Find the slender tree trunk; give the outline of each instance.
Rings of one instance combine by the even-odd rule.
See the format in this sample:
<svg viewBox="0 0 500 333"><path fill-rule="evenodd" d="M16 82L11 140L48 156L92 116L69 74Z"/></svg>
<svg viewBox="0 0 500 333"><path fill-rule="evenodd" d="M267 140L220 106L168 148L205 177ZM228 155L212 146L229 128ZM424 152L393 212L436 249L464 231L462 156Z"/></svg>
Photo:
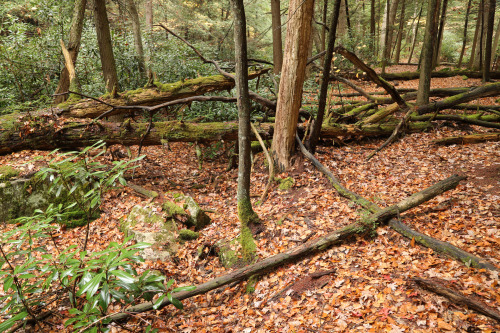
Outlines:
<svg viewBox="0 0 500 333"><path fill-rule="evenodd" d="M428 3L427 18L423 49L420 57L421 61L420 76L416 105L424 105L429 103L429 96L431 77L433 53L436 37L437 19L439 8L439 0L429 0Z"/></svg>
<svg viewBox="0 0 500 333"><path fill-rule="evenodd" d="M487 14L487 26L486 43L484 59L483 73L483 77L482 79L483 83L490 81L490 74L492 54L492 47L494 24L494 20L496 4L496 0L489 0L489 6Z"/></svg>
<svg viewBox="0 0 500 333"><path fill-rule="evenodd" d="M326 101L328 90L330 69L333 56L333 52L336 36L336 32L339 15L341 0L337 0L334 2L334 6L329 33L329 40L323 66L322 78L320 92L317 116L308 142L308 150L314 153L319 137L323 121L326 105Z"/></svg>
<svg viewBox="0 0 500 333"><path fill-rule="evenodd" d="M350 17L349 7L348 0L344 0L345 2L345 8L346 22L347 32L350 39L352 39L352 31Z"/></svg>
<svg viewBox="0 0 500 333"><path fill-rule="evenodd" d="M341 7L340 11L338 24L337 31L337 35L341 38L343 38L345 35L347 31L347 20L346 15L345 0L342 0L341 3Z"/></svg>
<svg viewBox="0 0 500 333"><path fill-rule="evenodd" d="M116 67L113 52L108 18L107 16L105 0L94 0L94 14L97 37L102 68L106 89L109 92L118 92L119 88Z"/></svg>
<svg viewBox="0 0 500 333"><path fill-rule="evenodd" d="M237 192L238 214L240 220L241 230L241 240L243 260L248 263L252 260L255 253L255 244L250 230L248 224L252 222L258 222L258 215L253 211L250 199L250 174L251 170L250 145L250 133L251 129L250 124L250 101L248 87L247 53L246 22L243 0L231 0L234 19L234 35L235 51L236 75L235 79L237 91L238 117L238 145L239 149L238 160L238 183Z"/></svg>
<svg viewBox="0 0 500 333"><path fill-rule="evenodd" d="M497 29L496 28L495 38L492 47L492 49L491 58L493 62L495 59L496 51L497 51L500 39L500 20L498 20Z"/></svg>
<svg viewBox="0 0 500 333"><path fill-rule="evenodd" d="M405 16L406 0L402 0L402 4L400 20L397 37L396 49L394 58L394 62L397 64L399 63L400 59L401 46L402 42L404 25L405 20Z"/></svg>
<svg viewBox="0 0 500 333"><path fill-rule="evenodd" d="M311 37L311 22L313 14L314 4L314 0L291 0L289 7L289 14L287 26L287 33L285 45L283 67L278 97L275 123L276 125L272 148L275 159L278 169L282 171L289 167L291 154L295 144L295 135L298 118L298 114L301 104L303 84L305 76L305 69L307 61L308 44Z"/></svg>
<svg viewBox="0 0 500 333"><path fill-rule="evenodd" d="M484 58L483 59L484 54L484 50L486 33L485 29L486 25L486 18L485 20L486 12L486 0L481 0L479 8L479 12L478 17L480 18L479 23L477 41L476 46L476 50L473 65L474 70L480 70L483 64Z"/></svg>
<svg viewBox="0 0 500 333"><path fill-rule="evenodd" d="M74 67L75 66L79 50L83 26L84 21L85 11L87 0L76 0L74 6L72 21L70 32L69 41L67 47L69 53ZM69 74L66 65L61 72L61 73L57 89L56 88L55 94L62 93L68 91L70 85L70 81ZM54 104L58 104L65 101L68 97L68 95L62 95L54 97Z"/></svg>
<svg viewBox="0 0 500 333"><path fill-rule="evenodd" d="M382 66L382 74L386 73L385 72L385 67L386 67L390 57L390 46L389 39L391 38L390 34L391 28L390 20L391 10L391 1L387 0L386 5L386 13L384 21L386 22L385 29L383 47L382 63L381 68Z"/></svg>
<svg viewBox="0 0 500 333"><path fill-rule="evenodd" d="M468 0L467 8L466 9L465 20L463 38L462 47L458 63L457 67L459 68L461 67L465 51L466 44L467 40L467 34L469 17L471 6L471 4L472 0Z"/></svg>
<svg viewBox="0 0 500 333"><path fill-rule="evenodd" d="M390 0L385 0L385 10L383 11L382 24L380 28L380 32L379 34L380 38L379 43L379 50L382 54L381 55L382 61L384 61L385 49L387 34L387 29L389 17L390 4Z"/></svg>
<svg viewBox="0 0 500 333"><path fill-rule="evenodd" d="M146 25L149 33L151 33L153 29L153 0L146 0L145 3L145 15Z"/></svg>
<svg viewBox="0 0 500 333"><path fill-rule="evenodd" d="M375 17L375 0L371 0L370 5L370 31L371 39L370 37L371 42L370 46L372 51L375 53L376 35L375 37L376 32Z"/></svg>
<svg viewBox="0 0 500 333"><path fill-rule="evenodd" d="M417 39L421 16L423 9L423 5L425 4L422 4L419 12L417 21L414 32L414 37L410 52L410 54L408 60L408 64L412 63L411 62Z"/></svg>
<svg viewBox="0 0 500 333"><path fill-rule="evenodd" d="M134 38L134 43L136 54L136 60L138 64L138 67L141 78L144 79L146 78L146 74L145 61L143 46L139 16L135 5L134 0L127 0L127 8L131 19Z"/></svg>
<svg viewBox="0 0 500 333"><path fill-rule="evenodd" d="M389 53L388 51L389 57L389 61L390 59L390 51L394 42L394 36L396 17L399 4L399 0L392 0L392 2L390 6L389 29L388 34L388 39Z"/></svg>
<svg viewBox="0 0 500 333"><path fill-rule="evenodd" d="M272 25L273 52L274 72L276 74L280 73L281 71L283 59L282 38L281 31L281 19L280 0L271 0Z"/></svg>
<svg viewBox="0 0 500 333"><path fill-rule="evenodd" d="M437 38L437 42L435 46L433 57L433 62L432 66L433 70L438 64L439 66L439 55L440 53L443 36L445 23L446 19L446 15L448 0L443 0L440 20L438 34Z"/></svg>
<svg viewBox="0 0 500 333"><path fill-rule="evenodd" d="M322 17L322 21L324 24L321 28L321 40L322 50L323 52L326 48L326 27L327 23L328 5L328 0L324 0L323 6ZM324 61L324 57L323 56L322 61Z"/></svg>

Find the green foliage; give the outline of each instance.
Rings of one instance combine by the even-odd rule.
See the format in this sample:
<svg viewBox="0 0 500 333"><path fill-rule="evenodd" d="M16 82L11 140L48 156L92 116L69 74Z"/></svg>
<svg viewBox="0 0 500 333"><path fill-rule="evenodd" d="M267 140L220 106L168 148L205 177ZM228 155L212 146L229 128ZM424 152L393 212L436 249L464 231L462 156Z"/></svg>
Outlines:
<svg viewBox="0 0 500 333"><path fill-rule="evenodd" d="M65 326L72 326L72 330L82 330L88 332L106 331L105 325L109 323L110 304L119 305L123 308L143 300L151 301L155 296L159 296L154 302L155 309L160 307L165 297L178 308L182 308L182 304L172 296L171 292L191 289L195 287L176 288L170 291L174 280L164 283L166 277L149 271L138 273L135 266L144 261L136 252L151 245L146 243L129 244L130 238L125 239L122 243L112 242L102 251L89 251L87 244L89 228L82 246L71 245L64 249L60 248L52 236L61 227L56 223L64 220L77 208L84 213L87 223L100 206L102 193L119 183L124 184L123 173L129 169L136 160L116 162L110 167L100 164L95 158L104 152L102 142L78 152L57 154L46 168L42 169L37 175L40 179L49 179L51 183L51 190L59 194L66 191L74 201L68 203L50 204L46 210L36 210L33 216L18 218L19 227L0 234L0 283L3 287L3 293L0 299L0 313L8 319L0 324L0 331L6 331L17 323L40 314L47 305L57 301L57 307L64 307L68 299L70 306L69 313L71 318L65 322ZM90 156L90 151L101 151L95 156ZM47 246L51 237L54 247Z"/></svg>

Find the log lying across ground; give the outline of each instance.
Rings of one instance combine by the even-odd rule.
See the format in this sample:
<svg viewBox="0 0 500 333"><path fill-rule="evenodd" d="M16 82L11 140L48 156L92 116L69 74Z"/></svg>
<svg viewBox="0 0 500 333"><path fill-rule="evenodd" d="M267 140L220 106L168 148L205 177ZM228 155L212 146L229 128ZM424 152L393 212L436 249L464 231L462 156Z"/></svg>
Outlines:
<svg viewBox="0 0 500 333"><path fill-rule="evenodd" d="M432 78L438 78L458 76L465 76L469 78L482 78L482 71L458 70L442 70L440 71L434 71L430 74ZM418 72L401 72L399 73L390 73L380 74L380 76L387 80L408 80L419 79L420 73ZM500 72L497 71L490 74L492 79L500 79Z"/></svg>
<svg viewBox="0 0 500 333"><path fill-rule="evenodd" d="M51 115L39 116L31 119L26 115L20 121L17 114L11 114L0 118L0 155L22 150L31 149L37 150L70 149L89 146L101 140L109 144L138 145L141 141L148 128L148 123L138 123L127 121L120 123L101 121L94 122L89 119L71 119L57 118ZM151 130L141 143L145 146L150 145L161 145L167 142L202 142L237 139L237 122L193 123L179 121L153 122ZM388 122L382 125L376 124L369 124L365 126L345 125L324 125L321 132L321 138L334 138L340 136L371 136L390 135L397 124ZM273 124L263 123L256 128L262 137L268 139L272 138ZM409 125L408 132L418 132L432 125L428 122L414 122Z"/></svg>
<svg viewBox="0 0 500 333"><path fill-rule="evenodd" d="M484 133L468 135L450 137L434 140L433 143L439 145L465 144L472 143L478 143L494 141L500 141L500 132L492 132L490 133Z"/></svg>
<svg viewBox="0 0 500 333"><path fill-rule="evenodd" d="M231 283L241 281L255 275L260 275L272 269L301 259L311 254L328 249L331 245L336 245L351 239L353 237L367 233L398 214L421 204L448 190L455 188L463 177L457 176L452 176L420 192L416 193L393 206L384 209L366 218L339 229L323 237L311 241L282 253L267 258L252 265L247 266L197 286L195 290L173 293L171 297L181 300L205 293L209 291ZM108 316L113 321L117 321L125 319L130 316L130 313L138 313L148 311L153 309L153 302L148 302L127 308L124 312ZM169 306L169 302L166 298L162 303L160 307Z"/></svg>
<svg viewBox="0 0 500 333"><path fill-rule="evenodd" d="M227 91L231 90L235 85L234 81L221 75L212 75L214 76L202 77L194 79L188 79L172 83L165 83L155 82L155 87L144 88L140 88L136 90L132 90L121 93L118 98L112 98L108 95L102 97L103 101L116 106L127 106L136 105L151 106L166 102L189 97L202 95L210 92ZM67 101L58 105L57 108L60 115L68 117L83 118L94 118L109 110L109 106L90 99L84 99L79 101ZM249 79L253 79L269 71L269 69L264 69L257 71L249 72Z"/></svg>

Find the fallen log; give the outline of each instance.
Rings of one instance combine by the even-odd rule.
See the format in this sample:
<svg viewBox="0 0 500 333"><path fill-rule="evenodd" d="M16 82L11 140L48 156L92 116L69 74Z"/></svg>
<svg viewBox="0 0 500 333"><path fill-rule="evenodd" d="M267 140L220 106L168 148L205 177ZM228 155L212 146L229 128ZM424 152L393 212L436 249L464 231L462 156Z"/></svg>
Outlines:
<svg viewBox="0 0 500 333"><path fill-rule="evenodd" d="M458 70L454 70L446 71L440 70L442 71L434 71L430 74L432 78L440 78L458 76L465 76L469 78L482 78L482 71ZM418 72L401 72L399 73L392 73L378 74L382 77L387 80L410 80L419 79L420 73ZM500 79L500 72L491 72L491 79Z"/></svg>
<svg viewBox="0 0 500 333"><path fill-rule="evenodd" d="M325 250L333 245L337 245L354 237L371 231L392 216L417 206L424 202L429 200L442 193L456 187L463 178L458 176L452 176L433 185L415 194L392 206L378 212L370 216L366 219L360 220L345 227L336 230L323 237L316 239L282 253L267 258L252 265L247 266L197 286L195 290L172 293L172 297L181 300L205 293L212 290L228 284L244 280L255 275L260 275L274 268L296 261L314 253ZM138 313L153 310L153 302L146 302L141 304L127 308L125 311L107 316L112 321L119 321L127 318L132 313ZM171 304L166 298L159 307L161 308Z"/></svg>
<svg viewBox="0 0 500 333"><path fill-rule="evenodd" d="M108 104L108 105L90 99L86 99L77 101L68 101L57 105L56 110L61 116L79 118L93 118L97 117L110 109L109 103L116 106L117 113L119 113L119 106L151 106L175 100L189 97L202 95L209 92L231 90L234 86L234 81L222 75L213 75L215 76L202 77L180 81L173 83L166 83L154 82L155 86L150 88L143 88L122 92L117 98L113 98L109 95L105 95L100 98ZM269 69L263 69L258 71L250 72L248 77L251 79L255 78L269 71Z"/></svg>
<svg viewBox="0 0 500 333"><path fill-rule="evenodd" d="M426 105L418 106L416 110L420 115L437 111L453 107L455 105L465 103L472 100L479 98L491 96L500 95L500 82L488 84L478 87L472 89L466 92L449 97L437 102L431 103Z"/></svg>
<svg viewBox="0 0 500 333"><path fill-rule="evenodd" d="M484 133L467 135L450 137L434 140L433 143L439 145L463 144L470 144L487 142L500 141L500 132L495 132L493 133Z"/></svg>
<svg viewBox="0 0 500 333"><path fill-rule="evenodd" d="M499 270L494 265L488 262L483 259L466 252L448 243L437 240L430 237L414 231L394 218L388 221L389 226L402 235L411 239L415 239L416 242L435 251L449 256L469 266L477 268L485 268L491 270ZM349 190L343 186L337 178L308 151L297 136L297 142L301 151L313 164L321 172L327 177L331 184L340 195L347 198L363 207L374 215L380 214L384 214L389 208L382 209L365 198ZM462 181L466 177L454 175Z"/></svg>
<svg viewBox="0 0 500 333"><path fill-rule="evenodd" d="M442 282L435 279L432 280L416 277L411 280L421 287L437 294L443 296L447 298L451 301L456 304L464 305L471 309L496 320L500 322L500 312L489 306L480 300L473 296L466 296L460 292L446 287Z"/></svg>
<svg viewBox="0 0 500 333"><path fill-rule="evenodd" d="M59 118L50 114L40 115L31 117L27 114L11 114L0 117L0 154L4 154L27 149L43 150L64 149L72 149L89 146L102 139L107 145L122 144L126 146L137 145L142 141L142 146L161 145L167 142L206 142L222 140L237 140L237 122L195 123L178 121L160 122L153 122L148 135L144 136L149 126L149 123L137 123L127 120L122 123L118 123L103 121L95 121L88 119L75 119ZM334 138L340 136L372 136L389 135L395 127L396 123L384 123L383 125L375 124L369 124L365 126L343 125L334 125L324 124L320 135L324 138ZM266 139L272 139L273 124L263 122L258 128L259 134ZM428 122L415 122L409 124L409 131L414 132L420 131L431 126Z"/></svg>

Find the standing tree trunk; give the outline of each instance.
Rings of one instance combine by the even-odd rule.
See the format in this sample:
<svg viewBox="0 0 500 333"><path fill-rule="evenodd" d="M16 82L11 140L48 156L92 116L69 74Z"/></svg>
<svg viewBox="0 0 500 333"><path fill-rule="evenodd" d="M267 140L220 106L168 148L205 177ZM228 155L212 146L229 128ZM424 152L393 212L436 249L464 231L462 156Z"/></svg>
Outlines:
<svg viewBox="0 0 500 333"><path fill-rule="evenodd" d="M494 41L492 45L492 50L491 57L492 61L494 61L497 49L499 44L500 38L500 20L498 20L497 28L496 30L495 37Z"/></svg>
<svg viewBox="0 0 500 333"><path fill-rule="evenodd" d="M134 0L127 0L127 8L131 19L134 38L134 45L136 53L136 59L141 79L145 79L146 77L145 59L144 55L143 46L139 16L135 5Z"/></svg>
<svg viewBox="0 0 500 333"><path fill-rule="evenodd" d="M488 0L481 0L479 8L479 13L480 21L476 46L476 50L473 65L474 70L480 70L483 65L486 34L487 24L487 7L489 3Z"/></svg>
<svg viewBox="0 0 500 333"><path fill-rule="evenodd" d="M298 115L301 104L303 85L307 60L308 44L311 37L311 22L313 14L314 4L314 0L290 0L284 55L283 69L280 83L276 113L275 130L272 148L276 163L279 170L283 171L289 167L291 154L295 143L295 135L298 119Z"/></svg>
<svg viewBox="0 0 500 333"><path fill-rule="evenodd" d="M307 145L310 152L314 154L319 137L323 121L325 111L328 89L331 65L333 56L333 52L336 36L336 32L339 15L341 0L335 0L329 32L329 38L326 55L325 55L323 67L322 78L318 106L318 113Z"/></svg>
<svg viewBox="0 0 500 333"><path fill-rule="evenodd" d="M322 17L322 22L324 23L321 27L321 39L322 51L325 51L326 47L326 31L328 8L328 0L324 0L323 6ZM323 56L322 61L324 61L324 57Z"/></svg>
<svg viewBox="0 0 500 333"><path fill-rule="evenodd" d="M106 89L109 93L115 93L119 90L117 74L114 56L113 53L108 17L107 16L105 0L94 0L94 13L97 37L102 68Z"/></svg>
<svg viewBox="0 0 500 333"><path fill-rule="evenodd" d="M76 0L74 6L72 21L70 32L69 41L67 47L69 53L74 67L75 66L79 50L83 26L84 21L85 11L87 0ZM57 89L56 88L55 94L63 93L68 91L70 86L70 82L69 73L65 65L61 73ZM65 101L68 97L68 95L62 95L54 97L54 104L58 104Z"/></svg>
<svg viewBox="0 0 500 333"><path fill-rule="evenodd" d="M375 54L376 35L375 37L376 32L376 28L375 21L376 23L375 16L375 0L371 0L370 5L370 39L371 43L370 45L371 49Z"/></svg>
<svg viewBox="0 0 500 333"><path fill-rule="evenodd" d="M489 0L489 6L487 14L487 29L485 50L484 54L483 77L482 79L483 83L490 81L490 74L492 54L492 47L494 24L494 20L496 5L496 0Z"/></svg>
<svg viewBox="0 0 500 333"><path fill-rule="evenodd" d="M414 32L414 36L413 41L410 52L408 60L408 64L412 63L411 62L411 61L415 47L418 35L418 31L420 23L421 16L423 9L423 4L422 4L419 12L417 21Z"/></svg>
<svg viewBox="0 0 500 333"><path fill-rule="evenodd" d="M277 74L281 72L282 65L283 61L282 38L281 29L281 17L280 0L271 0L272 27L273 51L274 73Z"/></svg>
<svg viewBox="0 0 500 333"><path fill-rule="evenodd" d="M236 73L235 81L237 90L237 98L239 122L238 123L238 137L239 153L237 198L238 214L241 226L241 240L243 260L249 263L253 258L255 251L255 244L249 227L249 223L258 223L258 215L253 211L250 199L250 175L251 169L250 148L250 101L248 87L247 51L246 26L246 21L243 0L231 0L234 19L234 35L235 51Z"/></svg>
<svg viewBox="0 0 500 333"><path fill-rule="evenodd" d="M386 0L385 3L385 9L383 12L382 23L381 28L379 23L379 36L380 37L379 44L379 52L382 52L381 56L382 62L384 59L385 52L385 48L387 37L387 29L389 17L390 4L390 0Z"/></svg>
<svg viewBox="0 0 500 333"><path fill-rule="evenodd" d="M391 50L390 44L391 32L392 30L390 16L391 18L391 1L387 0L386 5L386 13L384 21L385 23L385 32L383 36L384 36L382 61L381 68L382 74L385 74L385 69L389 61L390 55L390 48Z"/></svg>
<svg viewBox="0 0 500 333"><path fill-rule="evenodd" d="M146 0L145 3L145 15L146 25L149 33L151 33L153 29L153 0Z"/></svg>
<svg viewBox="0 0 500 333"><path fill-rule="evenodd" d="M480 10L479 10L477 15L476 24L473 41L472 45L470 58L469 60L468 67L469 69L473 69L476 55L476 50L480 33L481 25L481 20L482 14Z"/></svg>
<svg viewBox="0 0 500 333"><path fill-rule="evenodd" d="M417 105L424 105L429 103L429 96L431 77L433 53L436 36L436 32L438 12L440 7L439 0L429 0L428 3L427 18L423 49L420 58L420 64L421 62L419 85L417 95Z"/></svg>
<svg viewBox="0 0 500 333"><path fill-rule="evenodd" d="M406 0L402 0L402 4L401 13L398 31L396 47L394 59L395 64L399 64L400 58L401 46L403 37L403 33L405 18L405 14Z"/></svg>
<svg viewBox="0 0 500 333"><path fill-rule="evenodd" d="M465 51L466 44L467 38L467 34L469 17L471 6L471 4L472 0L468 0L467 8L466 9L465 20L463 37L461 53L460 54L458 63L457 67L460 68L462 64L463 58Z"/></svg>
<svg viewBox="0 0 500 333"><path fill-rule="evenodd" d="M433 62L432 66L433 70L438 64L439 66L439 56L441 49L445 23L448 0L443 0L440 20L438 34L437 39L437 43L436 43L433 55Z"/></svg>

